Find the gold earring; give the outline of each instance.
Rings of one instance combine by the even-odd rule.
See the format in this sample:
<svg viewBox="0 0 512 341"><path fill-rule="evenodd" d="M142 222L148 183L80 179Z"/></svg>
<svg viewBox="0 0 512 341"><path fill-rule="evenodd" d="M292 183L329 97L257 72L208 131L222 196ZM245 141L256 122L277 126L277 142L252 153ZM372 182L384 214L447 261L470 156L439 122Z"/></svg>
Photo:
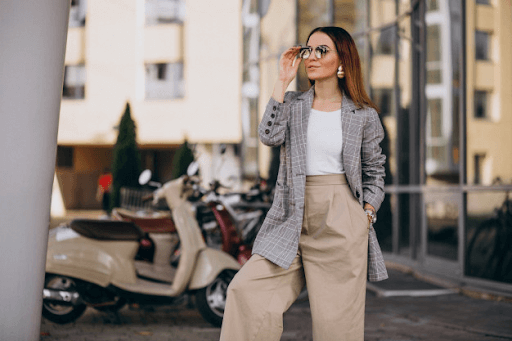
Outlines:
<svg viewBox="0 0 512 341"><path fill-rule="evenodd" d="M344 72L342 67L341 64L338 68L337 75L338 79L339 77L340 79L345 77L345 72Z"/></svg>

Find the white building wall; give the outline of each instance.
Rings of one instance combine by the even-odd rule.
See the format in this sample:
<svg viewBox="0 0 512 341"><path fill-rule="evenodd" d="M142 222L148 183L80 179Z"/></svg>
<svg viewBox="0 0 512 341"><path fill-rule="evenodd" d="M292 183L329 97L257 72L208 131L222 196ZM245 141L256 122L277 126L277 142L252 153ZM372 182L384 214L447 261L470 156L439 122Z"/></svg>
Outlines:
<svg viewBox="0 0 512 341"><path fill-rule="evenodd" d="M138 139L140 144L180 144L186 136L193 143L239 143L241 139L240 104L242 34L240 19L240 0L223 0L212 6L209 0L185 0L186 17L183 24L164 24L156 26L145 26L144 0L87 0L86 27L71 28L66 55L66 64L71 65L84 63L86 71L85 99L65 99L62 103L58 142L65 145L96 145L113 144L117 136L116 127L123 112L126 101L130 101L133 116L138 126ZM184 64L185 98L173 99L145 100L145 63L167 63L181 60Z"/></svg>

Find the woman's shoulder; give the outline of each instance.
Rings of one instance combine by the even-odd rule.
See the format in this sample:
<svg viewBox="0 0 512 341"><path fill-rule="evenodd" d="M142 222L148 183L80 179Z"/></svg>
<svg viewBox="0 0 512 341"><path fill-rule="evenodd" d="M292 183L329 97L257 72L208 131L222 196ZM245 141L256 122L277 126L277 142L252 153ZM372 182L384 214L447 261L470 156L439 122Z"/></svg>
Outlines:
<svg viewBox="0 0 512 341"><path fill-rule="evenodd" d="M367 119L372 120L380 120L379 117L379 115L376 109L372 107L368 106L362 106L357 109L359 114L360 114L366 117Z"/></svg>
<svg viewBox="0 0 512 341"><path fill-rule="evenodd" d="M304 93L305 92L299 91L288 91L285 93L284 100L285 103L290 102L294 100L298 97Z"/></svg>

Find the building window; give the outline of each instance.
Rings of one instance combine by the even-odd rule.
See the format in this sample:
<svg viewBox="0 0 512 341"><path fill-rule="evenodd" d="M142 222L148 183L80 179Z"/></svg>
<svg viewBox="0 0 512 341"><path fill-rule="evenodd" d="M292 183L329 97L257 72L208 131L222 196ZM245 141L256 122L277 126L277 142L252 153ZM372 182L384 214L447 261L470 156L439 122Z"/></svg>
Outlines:
<svg viewBox="0 0 512 341"><path fill-rule="evenodd" d="M394 100L393 93L393 88L373 88L372 91L372 98L374 102L379 108L382 116L388 116L392 114L394 110L393 105L393 98Z"/></svg>
<svg viewBox="0 0 512 341"><path fill-rule="evenodd" d="M427 0L426 7L428 12L429 11L435 11L439 10L439 5L437 0Z"/></svg>
<svg viewBox="0 0 512 341"><path fill-rule="evenodd" d="M85 65L81 64L82 65L69 65L65 66L64 80L63 87L63 93L62 95L63 99L84 99L85 95L85 84L86 76Z"/></svg>
<svg viewBox="0 0 512 341"><path fill-rule="evenodd" d="M145 87L146 99L172 99L184 97L184 66L182 62L177 63L167 63L147 64L145 65L146 75Z"/></svg>
<svg viewBox="0 0 512 341"><path fill-rule="evenodd" d="M145 13L146 25L155 25L169 23L183 23L185 16L185 5L184 0L145 0Z"/></svg>
<svg viewBox="0 0 512 341"><path fill-rule="evenodd" d="M474 157L474 184L482 184L483 175L483 171L485 158L485 154L475 154Z"/></svg>
<svg viewBox="0 0 512 341"><path fill-rule="evenodd" d="M439 137L443 137L443 121L442 104L442 100L438 98L428 99L428 112L427 114L429 118L430 136L431 137L435 138Z"/></svg>
<svg viewBox="0 0 512 341"><path fill-rule="evenodd" d="M74 148L69 146L59 146L57 147L57 151L56 166L59 168L73 168L73 162Z"/></svg>
<svg viewBox="0 0 512 341"><path fill-rule="evenodd" d="M478 60L489 60L490 52L490 40L491 38L489 33L488 32L480 31L476 30L478 31L475 31L475 58Z"/></svg>
<svg viewBox="0 0 512 341"><path fill-rule="evenodd" d="M441 44L440 25L429 25L427 28L427 49L426 54L427 84L438 84L442 82L442 73L441 50Z"/></svg>
<svg viewBox="0 0 512 341"><path fill-rule="evenodd" d="M71 3L69 19L69 27L80 27L85 25L86 15L86 0L72 0Z"/></svg>
<svg viewBox="0 0 512 341"><path fill-rule="evenodd" d="M477 118L485 118L489 117L488 102L489 104L488 96L489 98L489 93L485 91L480 91L476 90L474 94L474 117Z"/></svg>
<svg viewBox="0 0 512 341"><path fill-rule="evenodd" d="M380 55L392 55L394 51L394 46L396 34L396 27L392 25L392 27L384 29L380 32L379 38L377 44L375 54Z"/></svg>
<svg viewBox="0 0 512 341"><path fill-rule="evenodd" d="M476 4L489 5L490 5L490 1L488 0L476 0Z"/></svg>

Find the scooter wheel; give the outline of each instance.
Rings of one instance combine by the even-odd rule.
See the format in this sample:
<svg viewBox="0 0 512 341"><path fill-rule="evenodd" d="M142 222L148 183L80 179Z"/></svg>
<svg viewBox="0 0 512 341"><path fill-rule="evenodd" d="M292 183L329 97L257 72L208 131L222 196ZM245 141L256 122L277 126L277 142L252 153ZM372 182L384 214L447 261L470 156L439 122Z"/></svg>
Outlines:
<svg viewBox="0 0 512 341"><path fill-rule="evenodd" d="M72 322L79 318L85 311L87 307L85 304L71 305L60 305L52 302L52 303L43 300L42 313L43 317L44 317L52 322L60 324L64 324ZM76 284L72 278L61 276L52 275L45 278L45 288L65 290L76 290Z"/></svg>
<svg viewBox="0 0 512 341"><path fill-rule="evenodd" d="M217 327L221 327L226 301L227 289L236 272L227 270L220 274L214 281L204 288L197 290L195 296L196 306L200 313L206 321Z"/></svg>

